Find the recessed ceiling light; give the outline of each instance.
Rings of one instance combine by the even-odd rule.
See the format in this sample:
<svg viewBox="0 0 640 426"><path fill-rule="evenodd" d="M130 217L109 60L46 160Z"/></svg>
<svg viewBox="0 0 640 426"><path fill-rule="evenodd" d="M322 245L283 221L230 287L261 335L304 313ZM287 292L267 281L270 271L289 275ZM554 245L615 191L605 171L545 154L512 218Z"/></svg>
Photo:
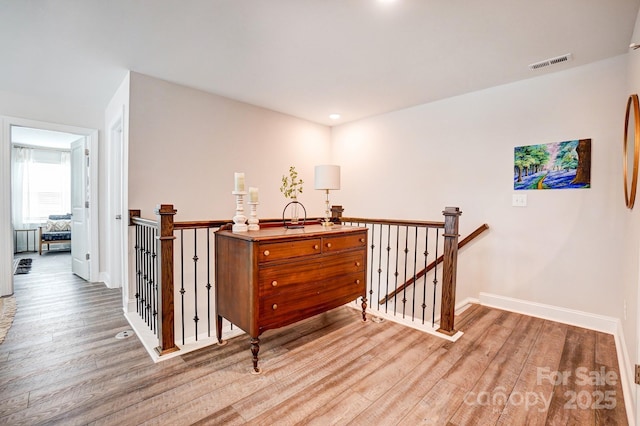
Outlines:
<svg viewBox="0 0 640 426"><path fill-rule="evenodd" d="M333 113L329 115L329 118L333 120L337 120L341 118L341 115L337 113Z"/></svg>

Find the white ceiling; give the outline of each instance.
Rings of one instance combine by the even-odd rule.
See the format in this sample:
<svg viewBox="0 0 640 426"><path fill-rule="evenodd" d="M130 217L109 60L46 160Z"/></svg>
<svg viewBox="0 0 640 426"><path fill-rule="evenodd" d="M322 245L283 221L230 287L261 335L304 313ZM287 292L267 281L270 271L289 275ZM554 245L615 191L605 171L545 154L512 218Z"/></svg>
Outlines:
<svg viewBox="0 0 640 426"><path fill-rule="evenodd" d="M88 107L103 110L127 72L131 70L328 125L332 125L589 63L628 52L640 0L495 0L471 1L447 0L165 0L0 0L0 90L38 97L63 97ZM573 61L535 71L528 70L528 64L572 52ZM327 116L335 111L343 115L337 122Z"/></svg>
<svg viewBox="0 0 640 426"><path fill-rule="evenodd" d="M31 128L18 126L11 126L11 143L20 145L68 150L71 146L71 143L83 137L82 135L79 135L48 130Z"/></svg>

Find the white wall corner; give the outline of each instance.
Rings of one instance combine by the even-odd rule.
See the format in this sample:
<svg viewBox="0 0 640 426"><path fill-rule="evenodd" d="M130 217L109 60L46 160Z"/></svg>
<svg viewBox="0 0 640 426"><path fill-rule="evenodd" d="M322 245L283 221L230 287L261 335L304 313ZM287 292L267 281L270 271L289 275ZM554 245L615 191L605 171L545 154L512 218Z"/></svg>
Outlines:
<svg viewBox="0 0 640 426"><path fill-rule="evenodd" d="M617 319L617 327L614 336L619 367L620 377L622 384L625 406L627 413L627 417L630 425L636 425L636 413L635 415L636 408L635 403L636 399L637 387L635 383L634 376L635 369L634 364L628 355L628 351L621 321Z"/></svg>

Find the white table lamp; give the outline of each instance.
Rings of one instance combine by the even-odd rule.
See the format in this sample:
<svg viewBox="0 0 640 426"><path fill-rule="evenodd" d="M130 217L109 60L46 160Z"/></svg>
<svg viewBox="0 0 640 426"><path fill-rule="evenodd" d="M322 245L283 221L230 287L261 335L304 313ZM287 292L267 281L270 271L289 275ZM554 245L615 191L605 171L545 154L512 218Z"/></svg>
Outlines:
<svg viewBox="0 0 640 426"><path fill-rule="evenodd" d="M317 190L323 190L326 192L325 211L325 216L323 222L324 227L332 225L330 213L329 190L340 190L340 166L336 165L319 165L315 167L315 183L314 188Z"/></svg>

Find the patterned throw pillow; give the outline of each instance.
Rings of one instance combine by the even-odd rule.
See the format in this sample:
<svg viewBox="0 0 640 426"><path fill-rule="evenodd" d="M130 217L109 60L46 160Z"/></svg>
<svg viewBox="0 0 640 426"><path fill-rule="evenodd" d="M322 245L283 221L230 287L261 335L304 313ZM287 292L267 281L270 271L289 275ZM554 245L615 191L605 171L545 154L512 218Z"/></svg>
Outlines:
<svg viewBox="0 0 640 426"><path fill-rule="evenodd" d="M45 232L61 232L70 231L71 229L70 220L48 220L46 225Z"/></svg>

